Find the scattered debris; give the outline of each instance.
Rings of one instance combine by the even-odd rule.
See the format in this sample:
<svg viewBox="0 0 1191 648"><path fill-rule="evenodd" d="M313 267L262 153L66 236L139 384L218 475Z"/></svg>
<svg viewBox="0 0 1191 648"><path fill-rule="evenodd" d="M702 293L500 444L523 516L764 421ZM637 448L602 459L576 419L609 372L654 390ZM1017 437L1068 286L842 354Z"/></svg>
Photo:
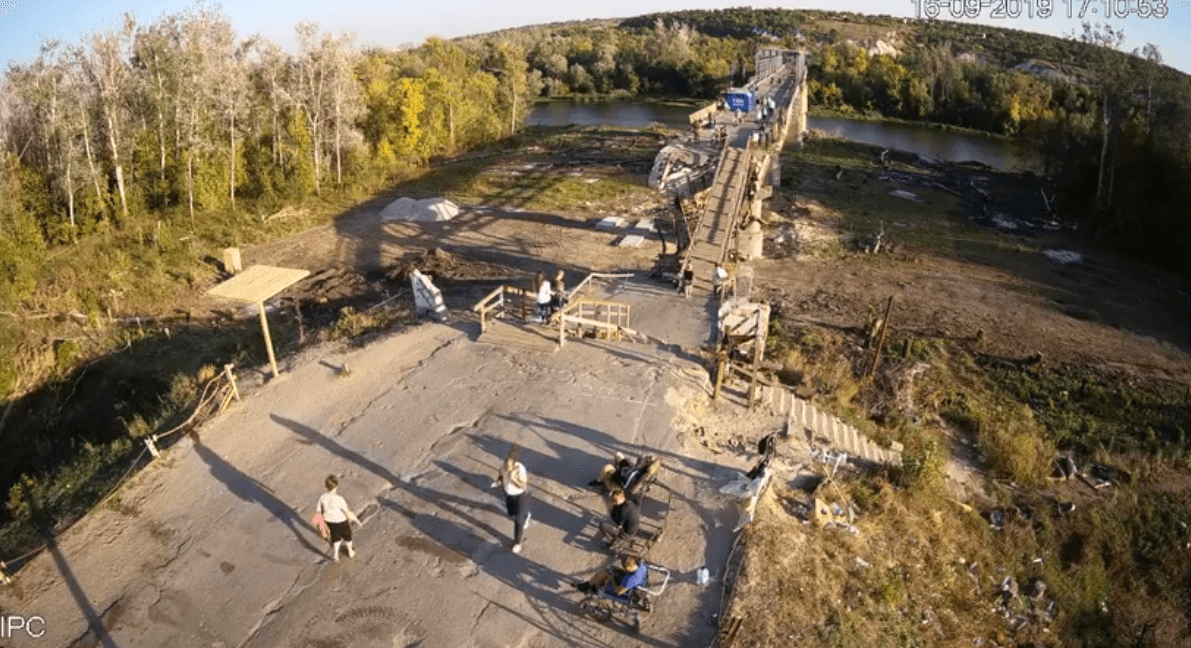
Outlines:
<svg viewBox="0 0 1191 648"><path fill-rule="evenodd" d="M1054 197L1048 197L1044 189L1040 188L1040 193L1041 193L1046 211L1048 214L1053 215L1054 211L1052 207L1052 202Z"/></svg>
<svg viewBox="0 0 1191 648"><path fill-rule="evenodd" d="M1044 594L1047 588L1046 584L1041 580L1036 580L1033 584L1029 595L1032 600L1036 602L1040 601Z"/></svg>
<svg viewBox="0 0 1191 648"><path fill-rule="evenodd" d="M262 215L261 218L262 222L267 222L278 219L286 218L292 216L302 217L307 215L307 210L303 209L286 206L279 211L269 215Z"/></svg>
<svg viewBox="0 0 1191 648"><path fill-rule="evenodd" d="M864 252L870 254L875 254L880 252L883 246L887 247L885 239L885 234L882 220L878 233L867 235L858 239L859 248Z"/></svg>
<svg viewBox="0 0 1191 648"><path fill-rule="evenodd" d="M1090 475L1085 473L1078 473L1078 478L1094 490L1099 490L1112 485L1112 481L1101 478L1094 475Z"/></svg>
<svg viewBox="0 0 1191 648"><path fill-rule="evenodd" d="M764 252L765 256L771 258L787 258L796 255L798 250L798 231L792 224L784 223L778 227L776 235L770 240L770 244Z"/></svg>
<svg viewBox="0 0 1191 648"><path fill-rule="evenodd" d="M1052 475L1052 479L1061 480L1068 480L1079 474L1078 466L1070 456L1064 455L1054 459L1055 471Z"/></svg>
<svg viewBox="0 0 1191 648"><path fill-rule="evenodd" d="M610 230L617 229L622 227L625 219L617 216L607 216L598 221L595 226L597 229Z"/></svg>
<svg viewBox="0 0 1191 648"><path fill-rule="evenodd" d="M446 322L449 316L443 300L441 292L432 282L429 278L416 269L410 273L411 283L418 315L429 313L434 315L441 322Z"/></svg>
<svg viewBox="0 0 1191 648"><path fill-rule="evenodd" d="M824 525L824 528L838 528L843 530L854 536L859 535L859 529L853 525L845 522L829 522Z"/></svg>
<svg viewBox="0 0 1191 648"><path fill-rule="evenodd" d="M969 185L982 197L985 202L991 203L995 202L989 192L981 187L977 186L976 182L978 179L982 183L987 182L987 178L982 177L980 178L969 179Z"/></svg>
<svg viewBox="0 0 1191 648"><path fill-rule="evenodd" d="M1068 250L1054 249L1046 249L1041 252L1052 261L1063 265L1079 263L1083 263L1083 258L1080 253Z"/></svg>
<svg viewBox="0 0 1191 648"><path fill-rule="evenodd" d="M1089 471L1092 477L1109 482L1115 482L1120 481L1121 473L1117 468L1102 464L1091 464Z"/></svg>
<svg viewBox="0 0 1191 648"><path fill-rule="evenodd" d="M918 203L922 203L923 199L916 194L909 191L898 189L890 192L891 195Z"/></svg>
<svg viewBox="0 0 1191 648"><path fill-rule="evenodd" d="M1008 230L1016 230L1019 226L1019 221L1003 213L996 213L990 216L995 227Z"/></svg>
<svg viewBox="0 0 1191 648"><path fill-rule="evenodd" d="M640 247L645 241L644 237L637 235L625 235L617 241L616 246L624 248L633 248Z"/></svg>
<svg viewBox="0 0 1191 648"><path fill-rule="evenodd" d="M720 489L721 494L731 495L739 500L740 514L740 519L734 531L739 531L750 523L754 518L757 501L769 482L772 473L769 468L765 468L757 477L750 479L742 473L731 482Z"/></svg>
<svg viewBox="0 0 1191 648"><path fill-rule="evenodd" d="M847 453L842 451L835 453L827 449L813 448L809 450L809 457L813 460L817 460L823 464L834 464L838 467L839 465L847 463L848 459Z"/></svg>

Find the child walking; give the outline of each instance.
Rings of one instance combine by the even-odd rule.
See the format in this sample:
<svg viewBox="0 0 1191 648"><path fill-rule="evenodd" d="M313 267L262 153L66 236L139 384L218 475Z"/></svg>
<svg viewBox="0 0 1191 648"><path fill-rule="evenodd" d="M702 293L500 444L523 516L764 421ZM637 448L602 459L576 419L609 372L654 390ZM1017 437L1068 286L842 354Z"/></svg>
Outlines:
<svg viewBox="0 0 1191 648"><path fill-rule="evenodd" d="M511 549L514 553L520 553L524 536L524 532L530 521L531 515L529 503L528 486L528 476L525 466L517 460L520 446L514 445L509 452L492 487L503 486L507 515L514 519L514 537Z"/></svg>
<svg viewBox="0 0 1191 648"><path fill-rule="evenodd" d="M317 511L322 517L329 529L329 539L332 544L332 559L338 563L340 546L345 546L348 557L352 559L355 555L352 539L351 521L360 524L358 517L351 511L343 497L337 494L337 488L340 481L333 475L329 475L325 481L326 493L321 495L317 504Z"/></svg>

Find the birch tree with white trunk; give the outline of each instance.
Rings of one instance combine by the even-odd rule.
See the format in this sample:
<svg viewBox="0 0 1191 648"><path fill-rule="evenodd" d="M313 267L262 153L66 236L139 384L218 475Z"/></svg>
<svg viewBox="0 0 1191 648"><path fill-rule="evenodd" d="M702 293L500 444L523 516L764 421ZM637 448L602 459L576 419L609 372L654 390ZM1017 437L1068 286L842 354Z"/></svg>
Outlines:
<svg viewBox="0 0 1191 648"><path fill-rule="evenodd" d="M128 216L128 206L123 165L121 154L123 146L122 136L125 128L125 95L132 75L128 65L136 24L132 14L125 14L123 26L119 30L94 34L90 37L87 48L81 50L79 62L86 77L93 86L105 137L108 158L115 180L123 216Z"/></svg>

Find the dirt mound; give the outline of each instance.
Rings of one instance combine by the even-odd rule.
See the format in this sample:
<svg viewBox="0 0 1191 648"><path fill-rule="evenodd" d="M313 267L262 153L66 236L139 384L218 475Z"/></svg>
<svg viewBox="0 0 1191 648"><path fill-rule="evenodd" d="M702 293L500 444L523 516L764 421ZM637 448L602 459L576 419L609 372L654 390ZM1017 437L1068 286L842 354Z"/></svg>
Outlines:
<svg viewBox="0 0 1191 648"><path fill-rule="evenodd" d="M410 256L389 268L386 272L386 276L391 280L406 281L414 269L433 277L443 277L450 278L457 274L464 262L448 251L441 248L432 248L421 254Z"/></svg>

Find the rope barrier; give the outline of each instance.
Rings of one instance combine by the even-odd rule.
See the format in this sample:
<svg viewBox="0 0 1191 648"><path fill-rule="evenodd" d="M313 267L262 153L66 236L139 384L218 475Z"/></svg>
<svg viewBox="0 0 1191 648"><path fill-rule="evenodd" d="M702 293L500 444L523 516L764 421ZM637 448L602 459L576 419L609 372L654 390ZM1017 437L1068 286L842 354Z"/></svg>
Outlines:
<svg viewBox="0 0 1191 648"><path fill-rule="evenodd" d="M199 401L191 415L182 423L165 432L149 436L144 439L146 445L132 462L129 467L113 487L91 509L97 508L107 503L129 479L144 457L147 452L154 458L160 455L155 445L158 440L184 430L194 422L213 401L224 391L221 387L226 389L220 402L219 411L225 409L232 398L239 400L239 394L230 365L224 365L224 371L218 374L207 381L200 392ZM8 585L20 570L10 571L9 565L18 564L23 567L27 560L46 549L47 544L43 543L17 557L0 562L0 584ZM227 384L220 384L223 378L227 378ZM56 538L61 533L50 536Z"/></svg>
<svg viewBox="0 0 1191 648"><path fill-rule="evenodd" d="M47 544L43 543L36 547L15 558L0 562L0 582L6 585L10 583L13 577L19 572L19 568L13 572L9 572L8 565L21 563L22 568L26 560L46 549ZM126 472L99 502L92 508L96 508L104 504L123 486L148 450L144 448L139 455L135 458ZM60 534L51 536L56 538ZM63 532L71 528L67 527Z"/></svg>

